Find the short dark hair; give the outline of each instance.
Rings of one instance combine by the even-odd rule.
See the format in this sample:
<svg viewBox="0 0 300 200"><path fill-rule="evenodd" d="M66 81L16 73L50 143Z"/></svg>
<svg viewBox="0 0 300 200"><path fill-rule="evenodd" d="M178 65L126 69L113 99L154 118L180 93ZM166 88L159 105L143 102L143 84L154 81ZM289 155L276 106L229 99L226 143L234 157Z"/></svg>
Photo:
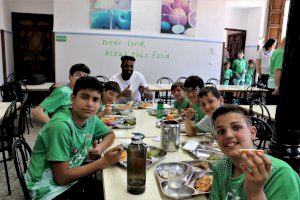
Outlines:
<svg viewBox="0 0 300 200"><path fill-rule="evenodd" d="M249 65L250 63L254 63L254 60L250 59L248 61Z"/></svg>
<svg viewBox="0 0 300 200"><path fill-rule="evenodd" d="M218 117L225 114L230 113L237 113L242 115L246 122L248 126L252 126L252 123L251 118L247 111L243 108L235 105L228 104L224 104L215 110L212 116L212 119L214 123L217 118Z"/></svg>
<svg viewBox="0 0 300 200"><path fill-rule="evenodd" d="M267 40L263 47L265 50L269 50L270 47L275 43L276 43L276 40L273 38L271 38Z"/></svg>
<svg viewBox="0 0 300 200"><path fill-rule="evenodd" d="M120 93L121 91L120 87L118 83L114 81L109 81L105 83L104 84L104 89L105 91L110 90L114 91L115 92Z"/></svg>
<svg viewBox="0 0 300 200"><path fill-rule="evenodd" d="M88 89L97 91L100 95L103 91L103 86L99 80L94 77L90 76L83 76L79 78L76 81L73 91L73 95L76 96L79 91L83 89Z"/></svg>
<svg viewBox="0 0 300 200"><path fill-rule="evenodd" d="M134 57L125 55L126 56L122 56L121 59L122 62L126 60L132 61L136 61Z"/></svg>
<svg viewBox="0 0 300 200"><path fill-rule="evenodd" d="M78 64L75 64L70 68L69 73L72 77L74 73L78 71L84 72L88 74L90 74L90 70L85 64L81 63L76 63Z"/></svg>
<svg viewBox="0 0 300 200"><path fill-rule="evenodd" d="M244 53L244 51L242 50L238 50L237 54L238 53L239 54L240 53Z"/></svg>
<svg viewBox="0 0 300 200"><path fill-rule="evenodd" d="M176 82L174 83L173 83L171 87L171 91L173 91L178 87L182 88L183 90L184 88L184 84L181 82Z"/></svg>
<svg viewBox="0 0 300 200"><path fill-rule="evenodd" d="M204 83L203 79L198 76L194 75L188 77L187 78L184 83L184 88L195 88L199 87L200 89L204 87Z"/></svg>
<svg viewBox="0 0 300 200"><path fill-rule="evenodd" d="M200 89L199 94L198 92L198 97L201 97L206 96L210 93L218 99L220 99L221 95L221 94L217 88L211 86L207 86L205 87Z"/></svg>
<svg viewBox="0 0 300 200"><path fill-rule="evenodd" d="M227 66L229 64L231 64L231 62L227 61L226 62L225 61L223 65L224 67Z"/></svg>

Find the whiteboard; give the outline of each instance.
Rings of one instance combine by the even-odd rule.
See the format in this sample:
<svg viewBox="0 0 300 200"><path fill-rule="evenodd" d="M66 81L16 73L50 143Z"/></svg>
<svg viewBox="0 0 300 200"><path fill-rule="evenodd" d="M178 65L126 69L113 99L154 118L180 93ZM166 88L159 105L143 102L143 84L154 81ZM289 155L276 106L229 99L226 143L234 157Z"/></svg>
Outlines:
<svg viewBox="0 0 300 200"><path fill-rule="evenodd" d="M222 47L222 42L214 41L208 41L193 39L167 38L143 36L114 35L83 33L56 33L56 36L66 36L66 41L55 41L56 78L56 82L67 81L69 67L76 63L84 63L91 68L91 75L103 75L109 77L121 72L120 63L121 65L120 57L123 55L130 55L136 58L134 70L139 71L144 75L148 83L155 83L161 76L167 76L176 81L180 76L198 75L205 81L209 78L214 77L219 79L221 71Z"/></svg>

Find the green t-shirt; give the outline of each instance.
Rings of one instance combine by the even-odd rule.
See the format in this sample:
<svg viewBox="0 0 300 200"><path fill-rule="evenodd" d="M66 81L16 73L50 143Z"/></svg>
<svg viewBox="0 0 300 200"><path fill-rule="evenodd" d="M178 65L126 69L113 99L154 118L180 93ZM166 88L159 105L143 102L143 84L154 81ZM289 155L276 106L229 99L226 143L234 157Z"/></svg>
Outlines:
<svg viewBox="0 0 300 200"><path fill-rule="evenodd" d="M255 67L250 68L249 66L247 69L247 71L245 77L245 84L248 85L252 85L253 77L255 69Z"/></svg>
<svg viewBox="0 0 300 200"><path fill-rule="evenodd" d="M224 69L223 76L223 84L225 85L229 85L229 81L231 77L232 78L233 77L233 73L231 69L226 69L225 71Z"/></svg>
<svg viewBox="0 0 300 200"><path fill-rule="evenodd" d="M71 102L71 95L73 91L69 86L63 86L56 89L45 99L43 101L40 105L44 110L45 113L50 117L51 117L57 112L66 108L70 108Z"/></svg>
<svg viewBox="0 0 300 200"><path fill-rule="evenodd" d="M247 68L247 63L245 59L238 59L240 58L236 59L233 62L232 67L232 71L236 74L240 74L240 75L244 74Z"/></svg>
<svg viewBox="0 0 300 200"><path fill-rule="evenodd" d="M179 109L184 109L184 110L188 108L190 103L189 102L188 98L184 98L183 102L180 104L176 101L174 101L174 108Z"/></svg>
<svg viewBox="0 0 300 200"><path fill-rule="evenodd" d="M199 105L195 104L193 104L193 108L196 112L193 118L194 123L195 122L198 122L203 118L205 117L205 113L204 113Z"/></svg>
<svg viewBox="0 0 300 200"><path fill-rule="evenodd" d="M110 130L98 117L94 116L88 119L84 127L80 127L73 121L71 112L68 108L57 113L49 122L44 125L40 131L33 149L33 151L28 170L25 176L26 183L31 195L32 199L51 199L60 194L72 186L75 182L62 186L57 185L51 169L50 161L54 161L69 162L70 167L73 168L80 166L85 158L92 143L93 139L98 139L102 138L108 134Z"/></svg>
<svg viewBox="0 0 300 200"><path fill-rule="evenodd" d="M274 75L275 69L278 70L282 70L283 59L284 49L282 48L277 48L273 53L271 58L270 65L270 71L268 83L268 87L271 88L275 88L275 80Z"/></svg>
<svg viewBox="0 0 300 200"><path fill-rule="evenodd" d="M283 161L268 155L268 157L272 163L270 175L267 180L264 187L264 191L266 195L267 199L274 200L300 200L300 194L299 190L300 186L300 180L297 174L288 164ZM210 200L246 200L246 195L243 188L245 176L243 174L238 177L232 178L232 163L229 158L224 158L219 161L214 165L213 170L213 184L210 196Z"/></svg>

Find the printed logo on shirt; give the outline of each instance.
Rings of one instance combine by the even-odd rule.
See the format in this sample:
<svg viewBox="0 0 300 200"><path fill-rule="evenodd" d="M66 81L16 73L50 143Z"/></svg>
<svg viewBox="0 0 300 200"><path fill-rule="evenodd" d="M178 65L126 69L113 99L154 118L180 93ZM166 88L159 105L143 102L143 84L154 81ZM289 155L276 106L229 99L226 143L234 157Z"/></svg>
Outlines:
<svg viewBox="0 0 300 200"><path fill-rule="evenodd" d="M242 198L239 196L235 196L233 193L229 192L227 194L226 200L239 200Z"/></svg>
<svg viewBox="0 0 300 200"><path fill-rule="evenodd" d="M73 155L78 153L78 148L77 147L73 148L73 152L72 150Z"/></svg>

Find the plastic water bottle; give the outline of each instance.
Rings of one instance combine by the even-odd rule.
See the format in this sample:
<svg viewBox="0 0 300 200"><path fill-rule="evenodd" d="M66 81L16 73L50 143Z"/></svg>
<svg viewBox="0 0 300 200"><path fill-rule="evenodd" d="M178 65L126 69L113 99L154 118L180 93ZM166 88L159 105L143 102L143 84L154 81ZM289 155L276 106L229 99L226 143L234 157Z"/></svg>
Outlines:
<svg viewBox="0 0 300 200"><path fill-rule="evenodd" d="M164 115L163 110L163 104L164 106L163 100L162 102L161 100L157 102L157 104L156 117L160 119L161 117L162 119Z"/></svg>
<svg viewBox="0 0 300 200"><path fill-rule="evenodd" d="M140 133L133 133L133 136L131 142L128 147L127 152L127 191L132 194L140 194L144 193L145 189L146 179L146 161L147 149L144 143L143 142L144 135Z"/></svg>

